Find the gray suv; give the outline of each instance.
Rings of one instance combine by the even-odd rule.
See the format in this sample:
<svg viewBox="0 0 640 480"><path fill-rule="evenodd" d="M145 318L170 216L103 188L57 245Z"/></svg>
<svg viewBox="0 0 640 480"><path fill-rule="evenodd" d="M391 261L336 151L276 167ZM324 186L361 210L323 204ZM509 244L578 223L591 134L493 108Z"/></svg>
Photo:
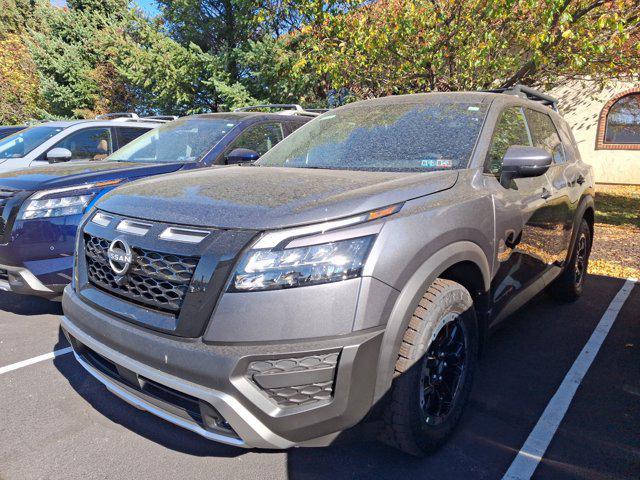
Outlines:
<svg viewBox="0 0 640 480"><path fill-rule="evenodd" d="M64 292L62 326L81 365L111 391L131 404L209 439L243 447L278 448L326 445L378 406L385 420L384 441L416 456L437 448L454 429L469 395L478 357L490 330L547 286L561 300L575 300L582 292L593 233L594 213L592 168L582 162L569 127L556 112L554 100L524 87L505 92L437 93L389 97L355 103L324 113L292 134L253 164L175 174L131 183L106 194L80 225L73 283Z"/></svg>

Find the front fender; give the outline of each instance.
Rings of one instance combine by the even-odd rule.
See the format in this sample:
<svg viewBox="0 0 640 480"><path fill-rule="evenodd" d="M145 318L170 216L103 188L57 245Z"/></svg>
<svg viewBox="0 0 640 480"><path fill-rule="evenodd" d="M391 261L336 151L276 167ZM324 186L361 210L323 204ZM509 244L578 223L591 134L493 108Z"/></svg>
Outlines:
<svg viewBox="0 0 640 480"><path fill-rule="evenodd" d="M477 266L482 274L485 291L490 289L491 276L489 262L482 248L475 243L468 241L460 241L448 245L437 252L417 268L402 289L395 303L387 323L383 339L378 362L378 372L374 397L374 401L378 401L390 388L402 340L416 306L429 286L444 272L450 267L461 262L471 262ZM429 346L425 344L425 352Z"/></svg>

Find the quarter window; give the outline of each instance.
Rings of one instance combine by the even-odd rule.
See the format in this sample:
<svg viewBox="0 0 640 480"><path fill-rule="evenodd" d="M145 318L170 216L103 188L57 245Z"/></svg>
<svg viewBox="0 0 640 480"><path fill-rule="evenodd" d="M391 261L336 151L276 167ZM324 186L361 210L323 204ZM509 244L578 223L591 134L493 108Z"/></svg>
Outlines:
<svg viewBox="0 0 640 480"><path fill-rule="evenodd" d="M268 151L274 146L281 141L284 137L282 124L278 123L269 123L265 124L260 124L249 128L239 135L229 148L229 151L238 148L244 148L253 150L261 156Z"/></svg>
<svg viewBox="0 0 640 480"><path fill-rule="evenodd" d="M531 146L531 140L528 132L525 118L520 107L509 107L502 112L495 128L495 129L487 160L485 171L499 177L502 171L502 165L504 156L510 146L520 145L521 146Z"/></svg>
<svg viewBox="0 0 640 480"><path fill-rule="evenodd" d="M117 127L118 135L118 142L120 148L124 146L150 130L144 128L124 127Z"/></svg>
<svg viewBox="0 0 640 480"><path fill-rule="evenodd" d="M111 133L109 128L87 128L71 134L52 148L65 148L71 151L72 155L71 160L100 160L104 158L113 151Z"/></svg>
<svg viewBox="0 0 640 480"><path fill-rule="evenodd" d="M533 110L527 109L527 116L534 142L534 146L541 148L551 153L555 163L565 163L565 156L562 143L554 124L551 118L547 114Z"/></svg>

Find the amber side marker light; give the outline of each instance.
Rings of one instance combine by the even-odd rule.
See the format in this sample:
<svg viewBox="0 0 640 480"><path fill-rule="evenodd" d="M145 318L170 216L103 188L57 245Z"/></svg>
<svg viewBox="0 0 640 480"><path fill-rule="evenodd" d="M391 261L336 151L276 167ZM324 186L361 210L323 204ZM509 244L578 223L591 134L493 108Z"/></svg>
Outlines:
<svg viewBox="0 0 640 480"><path fill-rule="evenodd" d="M401 209L404 203L397 204L381 208L381 209L374 210L368 213L367 221L370 221L385 217L397 213Z"/></svg>
<svg viewBox="0 0 640 480"><path fill-rule="evenodd" d="M110 180L98 182L94 184L97 187L102 187L114 185L121 183L125 179L113 179L115 180Z"/></svg>

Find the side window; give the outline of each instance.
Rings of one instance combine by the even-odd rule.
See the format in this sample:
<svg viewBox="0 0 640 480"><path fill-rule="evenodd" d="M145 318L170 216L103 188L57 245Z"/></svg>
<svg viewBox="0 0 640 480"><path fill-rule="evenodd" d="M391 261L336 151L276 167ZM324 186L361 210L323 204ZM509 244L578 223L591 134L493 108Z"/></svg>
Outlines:
<svg viewBox="0 0 640 480"><path fill-rule="evenodd" d="M283 127L281 123L267 123L250 127L239 135L232 143L228 151L238 148L244 148L254 150L260 155L264 154L284 138Z"/></svg>
<svg viewBox="0 0 640 480"><path fill-rule="evenodd" d="M509 107L502 112L496 125L486 164L485 171L499 177L501 173L503 158L509 147L514 145L531 146L531 141L529 135L525 118L520 107Z"/></svg>
<svg viewBox="0 0 640 480"><path fill-rule="evenodd" d="M140 136L149 131L149 130L144 128L124 127L117 127L118 143L118 148L121 148L125 145L129 143Z"/></svg>
<svg viewBox="0 0 640 480"><path fill-rule="evenodd" d="M534 146L544 149L551 153L555 163L559 164L565 162L565 154L562 143L554 124L551 118L546 114L533 110L527 109L526 113L534 142Z"/></svg>
<svg viewBox="0 0 640 480"><path fill-rule="evenodd" d="M110 128L87 128L73 133L56 144L53 148L65 148L71 151L72 155L71 160L100 160L104 158L113 151L113 142L111 136Z"/></svg>

